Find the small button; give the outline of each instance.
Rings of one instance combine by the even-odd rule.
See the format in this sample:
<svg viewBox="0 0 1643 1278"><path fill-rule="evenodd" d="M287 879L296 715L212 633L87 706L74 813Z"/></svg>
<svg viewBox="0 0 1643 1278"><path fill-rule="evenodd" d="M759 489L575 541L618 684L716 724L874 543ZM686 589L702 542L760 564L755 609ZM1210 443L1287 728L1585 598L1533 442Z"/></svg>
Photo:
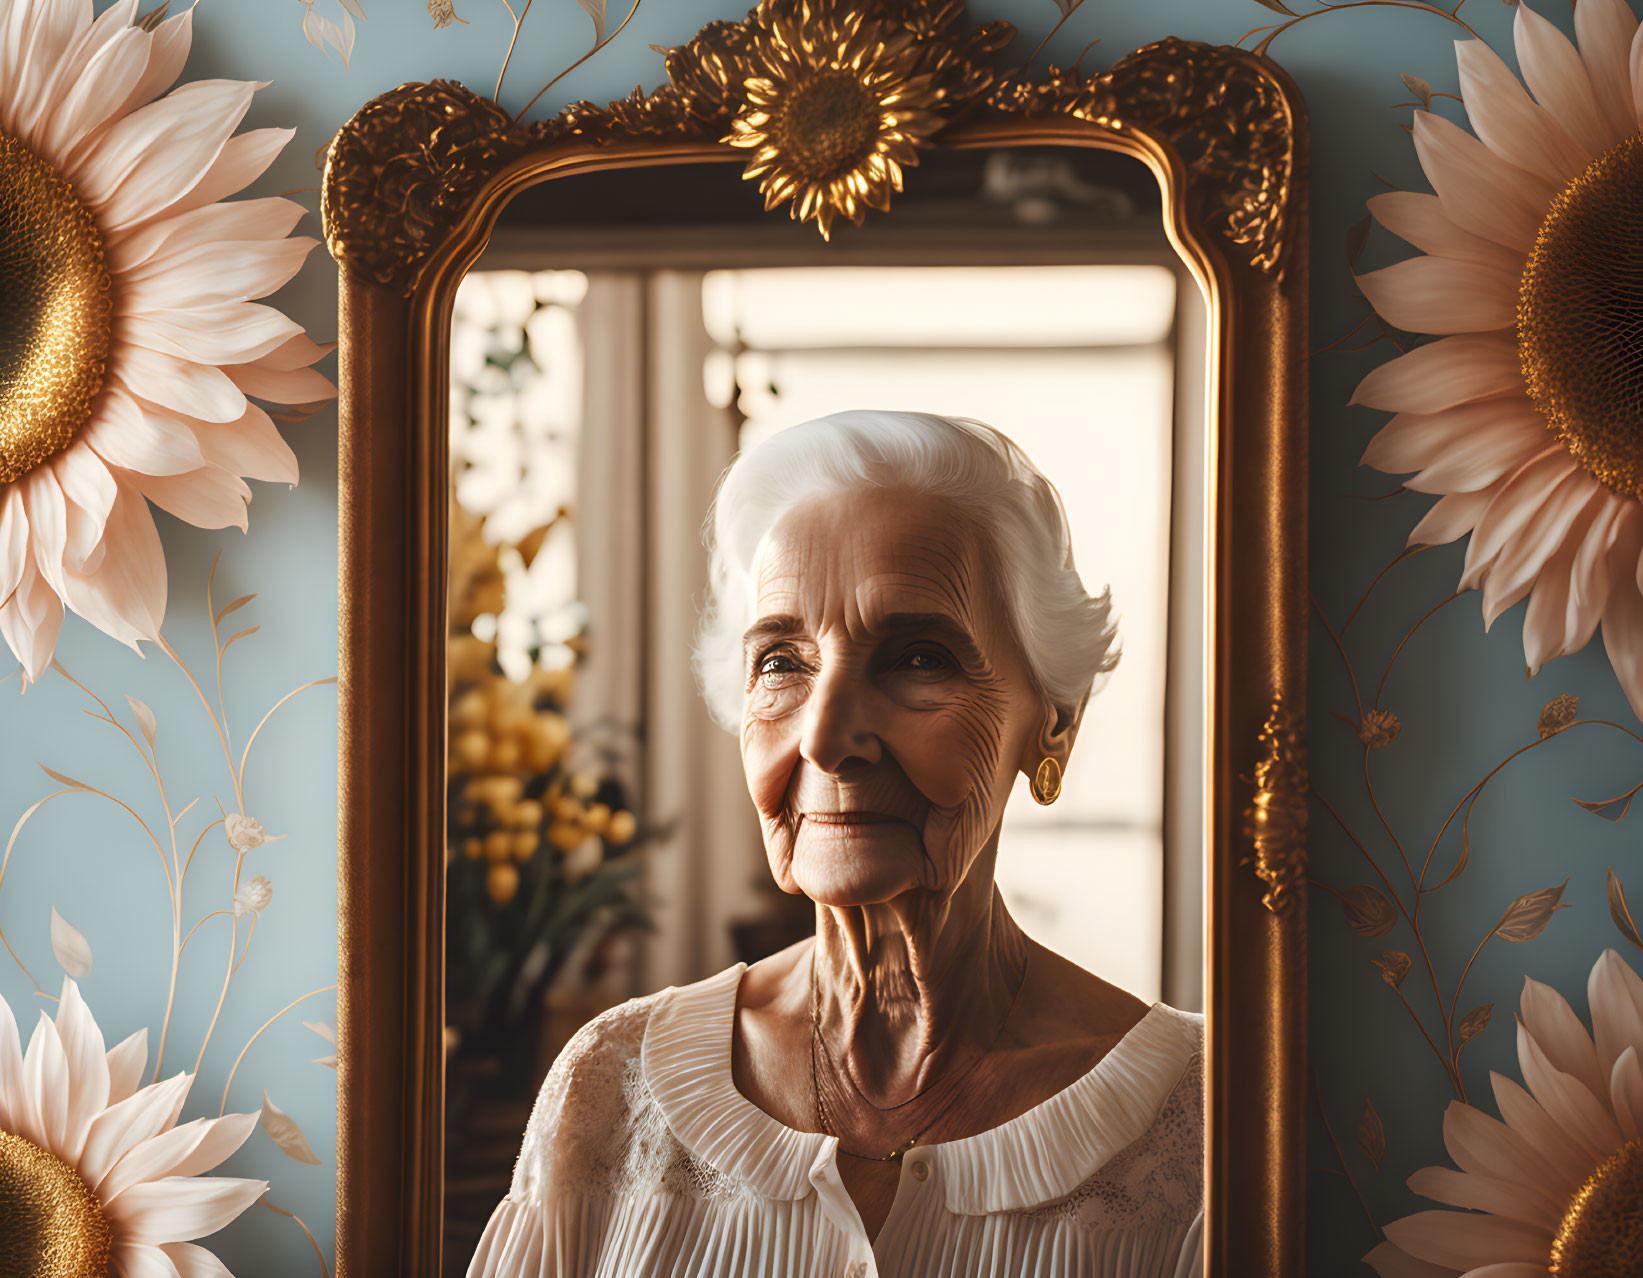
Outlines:
<svg viewBox="0 0 1643 1278"><path fill-rule="evenodd" d="M925 1181L929 1175L929 1167L927 1163L923 1161L916 1161L911 1164L911 1172L914 1178L921 1182Z"/></svg>

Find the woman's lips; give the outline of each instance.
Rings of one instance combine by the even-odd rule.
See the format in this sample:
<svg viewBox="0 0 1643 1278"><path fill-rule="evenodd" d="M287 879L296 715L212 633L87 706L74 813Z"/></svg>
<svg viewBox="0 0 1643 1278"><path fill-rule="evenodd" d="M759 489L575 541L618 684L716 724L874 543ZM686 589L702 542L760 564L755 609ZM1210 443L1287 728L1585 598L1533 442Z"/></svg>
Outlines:
<svg viewBox="0 0 1643 1278"><path fill-rule="evenodd" d="M834 813L804 813L805 820L826 825L868 825L893 823L901 819L882 813L859 811Z"/></svg>

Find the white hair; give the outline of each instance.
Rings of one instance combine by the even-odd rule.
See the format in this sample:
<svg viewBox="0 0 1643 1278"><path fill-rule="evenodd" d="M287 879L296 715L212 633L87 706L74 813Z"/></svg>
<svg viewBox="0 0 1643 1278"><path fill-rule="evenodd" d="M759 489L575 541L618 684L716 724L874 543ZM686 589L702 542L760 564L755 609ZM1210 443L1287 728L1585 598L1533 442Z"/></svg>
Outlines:
<svg viewBox="0 0 1643 1278"><path fill-rule="evenodd" d="M1096 681L1118 663L1109 589L1089 595L1075 567L1065 512L1059 493L1017 444L996 429L971 419L907 412L847 410L785 429L737 457L721 476L703 530L710 557L710 587L691 655L696 679L714 720L731 732L739 731L747 693L741 633L755 620L757 554L767 532L789 508L811 497L864 487L901 486L955 503L994 552L993 564L1008 621L1035 684L1069 720L1081 710Z"/></svg>

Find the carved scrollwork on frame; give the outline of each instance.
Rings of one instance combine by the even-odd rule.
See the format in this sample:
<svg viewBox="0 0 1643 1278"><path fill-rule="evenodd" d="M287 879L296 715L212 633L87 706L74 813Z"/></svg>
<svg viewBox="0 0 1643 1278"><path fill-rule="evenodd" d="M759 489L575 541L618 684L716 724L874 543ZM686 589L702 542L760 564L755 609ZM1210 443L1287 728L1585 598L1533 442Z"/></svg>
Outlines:
<svg viewBox="0 0 1643 1278"><path fill-rule="evenodd" d="M329 148L323 186L322 213L326 242L335 259L361 275L409 294L424 261L454 225L480 187L502 167L531 146L548 141L563 130L557 121L529 125L516 123L501 108L454 81L405 84L370 101L340 129Z"/></svg>
<svg viewBox="0 0 1643 1278"><path fill-rule="evenodd" d="M1271 64L1241 51L1171 39L1143 48L1096 77L1064 70L1001 72L996 63L1015 30L1002 20L967 28L962 0L762 0L742 22L712 22L685 45L665 50L668 84L606 105L574 102L549 121L526 125L454 81L404 85L368 103L340 132L331 147L324 188L325 235L333 255L351 269L409 295L429 254L455 225L484 182L532 146L574 136L600 146L661 138L721 143L747 153L744 177L758 181L767 209L787 205L796 220L814 220L825 238L839 217L860 223L868 209L886 210L921 149L941 144L943 131L969 119L1076 117L1105 128L1147 134L1178 155L1204 226L1238 260L1269 274L1281 266L1294 165L1294 121Z"/></svg>
<svg viewBox="0 0 1643 1278"><path fill-rule="evenodd" d="M1245 812L1245 836L1252 845L1240 864L1249 865L1266 886L1261 902L1272 912L1282 914L1291 908L1304 885L1306 865L1305 843L1307 775L1302 717L1281 698L1274 699L1259 734L1253 798Z"/></svg>

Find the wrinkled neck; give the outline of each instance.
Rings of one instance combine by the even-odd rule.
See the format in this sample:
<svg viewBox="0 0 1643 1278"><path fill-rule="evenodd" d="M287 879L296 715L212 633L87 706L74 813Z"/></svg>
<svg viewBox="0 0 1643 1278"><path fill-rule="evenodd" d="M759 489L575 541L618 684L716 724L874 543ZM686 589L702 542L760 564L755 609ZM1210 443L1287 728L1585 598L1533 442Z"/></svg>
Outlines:
<svg viewBox="0 0 1643 1278"><path fill-rule="evenodd" d="M919 1092L951 1065L992 1047L1022 983L1028 940L1009 913L993 881L991 854L979 859L965 879L950 895L913 891L886 903L866 906L819 906L813 972L815 1011L830 1058L869 1103L881 1107L899 1104Z"/></svg>

